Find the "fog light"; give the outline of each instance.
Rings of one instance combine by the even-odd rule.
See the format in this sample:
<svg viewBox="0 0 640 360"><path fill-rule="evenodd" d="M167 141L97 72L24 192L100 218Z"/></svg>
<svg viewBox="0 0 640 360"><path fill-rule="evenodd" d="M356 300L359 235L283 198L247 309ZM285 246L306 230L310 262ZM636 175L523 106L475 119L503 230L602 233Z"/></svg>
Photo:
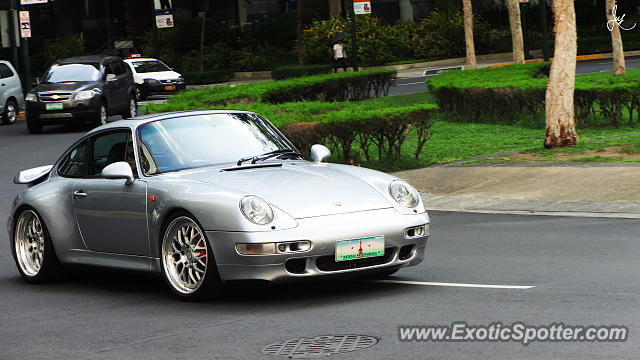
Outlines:
<svg viewBox="0 0 640 360"><path fill-rule="evenodd" d="M276 248L275 243L257 243L255 244L236 244L236 250L239 254L244 255L267 255L276 253Z"/></svg>
<svg viewBox="0 0 640 360"><path fill-rule="evenodd" d="M280 252L284 252L288 249L287 248L286 244L282 243L280 244L278 244L278 249Z"/></svg>

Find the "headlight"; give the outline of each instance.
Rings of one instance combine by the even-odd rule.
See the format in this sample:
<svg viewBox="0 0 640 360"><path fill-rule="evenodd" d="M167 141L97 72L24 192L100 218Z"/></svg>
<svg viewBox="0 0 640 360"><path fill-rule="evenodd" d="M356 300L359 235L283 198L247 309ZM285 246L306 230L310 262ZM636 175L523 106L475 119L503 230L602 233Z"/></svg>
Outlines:
<svg viewBox="0 0 640 360"><path fill-rule="evenodd" d="M419 203L419 195L417 191L410 185L404 181L400 180L395 180L390 183L389 188L389 192L393 199L401 205L410 208L415 208Z"/></svg>
<svg viewBox="0 0 640 360"><path fill-rule="evenodd" d="M95 94L94 90L84 90L76 93L74 98L76 99L74 100L85 100L90 99L95 96Z"/></svg>
<svg viewBox="0 0 640 360"><path fill-rule="evenodd" d="M267 202L260 198L255 196L244 196L240 201L240 209L244 216L250 221L256 224L260 225L264 225L270 223L273 219L273 212L270 206Z"/></svg>
<svg viewBox="0 0 640 360"><path fill-rule="evenodd" d="M154 79L144 79L144 83L145 82L149 84L154 84L158 83L158 81Z"/></svg>
<svg viewBox="0 0 640 360"><path fill-rule="evenodd" d="M177 82L184 82L184 79L181 75L177 80Z"/></svg>
<svg viewBox="0 0 640 360"><path fill-rule="evenodd" d="M37 95L34 93L27 93L25 97L25 100L28 101L37 101Z"/></svg>

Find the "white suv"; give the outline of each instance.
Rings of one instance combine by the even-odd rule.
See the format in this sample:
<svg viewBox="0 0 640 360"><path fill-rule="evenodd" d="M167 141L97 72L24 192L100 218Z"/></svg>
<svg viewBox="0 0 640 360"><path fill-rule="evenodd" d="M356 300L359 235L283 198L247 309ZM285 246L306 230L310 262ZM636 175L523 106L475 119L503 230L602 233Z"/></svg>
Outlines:
<svg viewBox="0 0 640 360"><path fill-rule="evenodd" d="M2 123L7 124L13 124L16 120L20 108L24 108L24 95L20 79L10 62L0 60L0 111Z"/></svg>

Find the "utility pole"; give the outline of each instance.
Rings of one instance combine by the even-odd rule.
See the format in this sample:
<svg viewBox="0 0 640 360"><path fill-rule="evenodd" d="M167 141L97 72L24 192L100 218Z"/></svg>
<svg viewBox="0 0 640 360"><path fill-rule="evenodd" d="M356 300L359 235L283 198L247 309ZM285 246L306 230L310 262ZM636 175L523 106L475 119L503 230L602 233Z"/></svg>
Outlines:
<svg viewBox="0 0 640 360"><path fill-rule="evenodd" d="M547 19L547 7L546 0L539 0L540 14L540 24L542 32L542 39L543 53L544 61L549 61L550 57L548 44Z"/></svg>
<svg viewBox="0 0 640 360"><path fill-rule="evenodd" d="M353 70L357 72L358 70L358 55L357 38L356 33L355 6L352 1L351 12L351 32L352 48L351 53L352 51L352 62Z"/></svg>
<svg viewBox="0 0 640 360"><path fill-rule="evenodd" d="M156 16L155 5L154 0L150 0L152 17L153 36L154 46L154 56L156 59L159 58L158 39L158 30L156 20Z"/></svg>
<svg viewBox="0 0 640 360"><path fill-rule="evenodd" d="M17 35L16 30L17 25L16 22L16 0L11 0L9 9L8 14L8 20L9 30L8 30L11 49L12 63L14 67L19 74L20 71L18 50L18 45L16 39Z"/></svg>

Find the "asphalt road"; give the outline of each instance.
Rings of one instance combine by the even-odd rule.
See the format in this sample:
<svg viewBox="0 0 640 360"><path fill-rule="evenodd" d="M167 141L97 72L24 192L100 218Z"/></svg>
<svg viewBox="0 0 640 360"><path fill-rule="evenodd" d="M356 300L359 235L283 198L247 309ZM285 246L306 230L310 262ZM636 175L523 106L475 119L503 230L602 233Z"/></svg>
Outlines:
<svg viewBox="0 0 640 360"><path fill-rule="evenodd" d="M394 85L390 88L389 95L402 95L420 92L428 90L424 82L427 77L421 76L422 77L404 78L398 79ZM608 71L612 71L612 59L601 59L595 60L581 61L577 63L576 74L582 74ZM627 69L640 67L640 56L636 56L632 57L626 57L625 60Z"/></svg>
<svg viewBox="0 0 640 360"><path fill-rule="evenodd" d="M370 335L378 339L378 344L358 351L329 357L337 359L522 359L526 358L601 359L630 359L640 354L640 308L637 301L640 296L640 245L637 238L640 222L636 220L504 215L492 215L434 212L426 262L415 267L402 270L390 279L416 281L535 286L530 289L508 289L430 286L358 281L343 281L235 288L220 300L203 303L183 303L171 296L160 278L143 274L101 271L90 269L74 272L68 280L54 284L37 286L23 283L15 268L5 231L0 232L0 359L286 359L260 353L266 345L294 338L342 334ZM558 322L574 325L627 325L630 329L630 340L625 343L536 343L526 346L515 343L453 343L435 342L405 343L398 340L398 326L447 324L462 320L475 325L521 321L536 326ZM28 135L23 121L11 126L0 126L0 205L0 219L6 219L13 196L24 187L10 183L16 170L53 162L61 151L81 135L82 131L57 127L45 130L42 135Z"/></svg>

